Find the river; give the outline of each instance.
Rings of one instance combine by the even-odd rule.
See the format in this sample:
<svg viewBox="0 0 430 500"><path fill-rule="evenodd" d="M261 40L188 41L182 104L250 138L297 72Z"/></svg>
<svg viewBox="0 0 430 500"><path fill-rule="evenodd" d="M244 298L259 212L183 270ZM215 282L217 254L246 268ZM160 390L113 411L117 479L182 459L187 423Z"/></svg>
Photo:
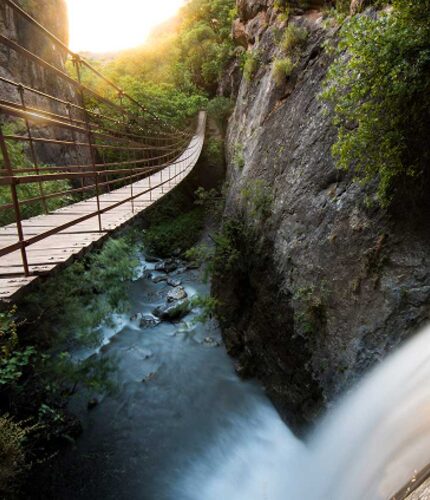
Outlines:
<svg viewBox="0 0 430 500"><path fill-rule="evenodd" d="M193 312L177 323L163 322L153 328L140 328L138 319L130 319L138 313L147 315L166 301L166 296L171 287L164 281L156 283L145 274L129 286L130 314L115 317L115 326L103 329L105 341L99 355L112 356L117 360L118 370L115 375L117 390L113 395L104 397L94 409L87 410L87 398L75 398L71 407L82 420L84 431L74 450L68 452L62 464L62 477L55 495L62 499L97 499L158 500L219 498L220 488L232 487L231 494L245 486L250 467L260 461L261 442L267 440L267 450L280 445L283 457L302 446L283 423L258 383L239 379L221 341L220 331L215 322L198 323L194 321L198 311ZM173 277L181 281L189 297L209 295L209 286L203 282L200 270L187 270ZM271 498L267 475L275 464L273 457L264 470L259 468L261 494L254 490L242 498ZM155 277L163 273L153 271L155 265L143 261L143 266ZM246 448L232 452L232 444L246 440ZM250 425L256 430L253 439L247 439ZM213 474L221 464L227 469ZM279 436L273 435L273 425L277 428ZM286 439L292 449L284 449Z"/></svg>
<svg viewBox="0 0 430 500"><path fill-rule="evenodd" d="M417 336L371 372L332 409L305 441L299 441L283 422L258 383L239 379L221 341L220 331L215 322L195 323L196 310L177 323L164 322L152 327L142 327L135 315L139 313L146 315L165 302L170 286L164 281L156 283L145 273L129 286L130 314L115 317L115 326L102 329L105 341L98 355L116 357L118 364L116 393L105 397L91 410L87 409L88 398L80 396L73 400L72 408L82 419L84 431L74 448L59 460L59 476L55 478L54 499L192 500L387 500L430 461L430 328ZM180 280L189 296L209 294L209 286L203 283L200 271L189 269L173 277ZM163 273L153 271L154 265L144 261L142 266L155 277Z"/></svg>

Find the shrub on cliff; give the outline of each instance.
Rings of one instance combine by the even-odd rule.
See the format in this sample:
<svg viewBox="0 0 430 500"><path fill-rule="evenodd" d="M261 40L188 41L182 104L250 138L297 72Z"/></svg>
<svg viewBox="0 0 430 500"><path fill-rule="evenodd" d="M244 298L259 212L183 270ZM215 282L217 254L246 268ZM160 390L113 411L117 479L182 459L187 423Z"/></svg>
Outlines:
<svg viewBox="0 0 430 500"><path fill-rule="evenodd" d="M277 59L274 61L272 75L275 82L278 86L282 85L285 81L292 73L294 69L295 65L290 57L285 57L287 58Z"/></svg>
<svg viewBox="0 0 430 500"><path fill-rule="evenodd" d="M427 194L430 178L430 146L428 141L430 114L430 0L394 0L392 9L381 12L378 16L362 15L356 16L346 22L341 31L339 43L335 51L335 60L328 73L323 96L334 111L334 122L338 130L338 137L333 149L333 154L340 168L353 171L356 176L364 185L377 178L378 182L377 195L382 206L389 206L396 194L417 199Z"/></svg>
<svg viewBox="0 0 430 500"><path fill-rule="evenodd" d="M287 27L282 38L280 45L282 49L285 53L290 54L299 49L304 45L308 37L308 32L306 28L297 26L291 22Z"/></svg>

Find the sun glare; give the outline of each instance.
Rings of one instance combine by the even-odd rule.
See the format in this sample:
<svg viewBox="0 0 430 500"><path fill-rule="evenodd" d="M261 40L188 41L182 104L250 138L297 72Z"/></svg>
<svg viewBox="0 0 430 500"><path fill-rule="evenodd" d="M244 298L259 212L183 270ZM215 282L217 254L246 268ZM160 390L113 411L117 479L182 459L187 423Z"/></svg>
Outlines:
<svg viewBox="0 0 430 500"><path fill-rule="evenodd" d="M153 28L172 17L185 2L184 0L66 0L68 5L70 34L70 46L73 51L110 52L135 47L143 43Z"/></svg>

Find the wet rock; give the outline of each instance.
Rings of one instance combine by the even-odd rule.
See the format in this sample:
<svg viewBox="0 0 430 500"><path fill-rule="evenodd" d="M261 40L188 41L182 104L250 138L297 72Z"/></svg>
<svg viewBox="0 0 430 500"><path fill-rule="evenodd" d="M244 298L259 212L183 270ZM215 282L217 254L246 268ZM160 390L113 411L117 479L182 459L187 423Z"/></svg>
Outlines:
<svg viewBox="0 0 430 500"><path fill-rule="evenodd" d="M185 273L187 271L187 267L186 266L182 266L178 268L175 273L176 275Z"/></svg>
<svg viewBox="0 0 430 500"><path fill-rule="evenodd" d="M218 347L221 345L220 342L219 342L212 337L208 336L204 338L204 344L205 344L212 347Z"/></svg>
<svg viewBox="0 0 430 500"><path fill-rule="evenodd" d="M167 284L170 286L175 288L181 286L182 283L181 280L172 278L168 278L167 280Z"/></svg>
<svg viewBox="0 0 430 500"><path fill-rule="evenodd" d="M92 410L93 409L97 406L98 406L99 402L96 398L94 398L89 401L88 400L87 406L88 410Z"/></svg>
<svg viewBox="0 0 430 500"><path fill-rule="evenodd" d="M183 287L179 286L178 286L168 292L167 297L168 302L171 302L185 299L189 296L188 295Z"/></svg>
<svg viewBox="0 0 430 500"><path fill-rule="evenodd" d="M145 315L141 317L139 325L142 329L153 328L155 327L161 322L159 318L151 315Z"/></svg>
<svg viewBox="0 0 430 500"><path fill-rule="evenodd" d="M162 320L172 321L181 319L187 315L191 310L191 306L189 300L185 299L186 300L180 300L172 304L168 304L161 306L157 307L153 312L154 315Z"/></svg>
<svg viewBox="0 0 430 500"><path fill-rule="evenodd" d="M160 259L156 257L149 255L145 255L144 257L146 261L146 262L151 263L159 263L160 261Z"/></svg>
<svg viewBox="0 0 430 500"><path fill-rule="evenodd" d="M168 273L175 271L178 267L178 263L170 259L167 259L167 260L160 262L155 265L155 270L158 271Z"/></svg>
<svg viewBox="0 0 430 500"><path fill-rule="evenodd" d="M146 270L144 271L143 271L142 275L142 279L150 279L152 278L152 274L151 271L147 270Z"/></svg>
<svg viewBox="0 0 430 500"><path fill-rule="evenodd" d="M159 275L152 278L153 283L157 284L164 281L167 281L168 277L165 275Z"/></svg>

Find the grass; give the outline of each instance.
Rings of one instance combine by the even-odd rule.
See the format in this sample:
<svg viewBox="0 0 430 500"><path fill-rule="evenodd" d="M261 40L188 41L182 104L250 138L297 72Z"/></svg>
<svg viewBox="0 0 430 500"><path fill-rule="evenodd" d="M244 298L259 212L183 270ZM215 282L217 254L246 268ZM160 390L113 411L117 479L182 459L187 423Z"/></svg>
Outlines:
<svg viewBox="0 0 430 500"><path fill-rule="evenodd" d="M272 76L277 86L281 86L285 81L285 79L289 77L292 73L295 67L294 63L290 57L286 57L284 58L275 60L273 66Z"/></svg>
<svg viewBox="0 0 430 500"><path fill-rule="evenodd" d="M291 54L292 53L303 46L306 42L309 34L307 29L303 27L300 27L294 24L289 24L285 31L280 44L281 49L287 54Z"/></svg>

